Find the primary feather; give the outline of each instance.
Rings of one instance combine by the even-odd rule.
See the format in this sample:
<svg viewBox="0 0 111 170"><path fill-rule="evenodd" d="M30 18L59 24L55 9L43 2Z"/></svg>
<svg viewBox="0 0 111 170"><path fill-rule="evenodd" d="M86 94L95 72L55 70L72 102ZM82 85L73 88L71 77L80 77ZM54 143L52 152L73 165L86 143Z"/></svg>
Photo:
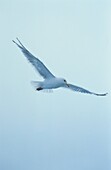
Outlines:
<svg viewBox="0 0 111 170"><path fill-rule="evenodd" d="M42 62L28 51L23 45L18 38L17 39L19 43L19 44L13 40L13 41L21 50L25 56L29 61L35 68L44 79L54 78L55 77L48 69Z"/></svg>
<svg viewBox="0 0 111 170"><path fill-rule="evenodd" d="M98 94L98 93L95 93L88 90L87 90L81 87L70 84L68 84L68 86L65 86L67 88L71 89L72 90L77 92L86 93L86 94L92 94L97 96L106 96L108 93ZM69 87L68 87L69 86Z"/></svg>

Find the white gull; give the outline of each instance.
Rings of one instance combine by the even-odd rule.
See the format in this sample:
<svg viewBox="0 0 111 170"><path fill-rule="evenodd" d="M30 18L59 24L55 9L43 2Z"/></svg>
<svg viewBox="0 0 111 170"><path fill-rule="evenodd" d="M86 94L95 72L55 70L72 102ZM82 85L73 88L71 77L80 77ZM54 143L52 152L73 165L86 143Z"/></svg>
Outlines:
<svg viewBox="0 0 111 170"><path fill-rule="evenodd" d="M34 81L32 82L36 88L37 91L40 91L46 89L53 89L61 87L69 89L74 91L83 93L92 94L98 96L105 96L108 94L106 93L100 94L92 92L83 88L67 83L67 81L63 78L59 78L55 77L43 63L37 58L28 51L20 41L17 37L17 39L18 43L13 40L13 41L21 50L25 56L29 61L35 68L44 79L44 81Z"/></svg>

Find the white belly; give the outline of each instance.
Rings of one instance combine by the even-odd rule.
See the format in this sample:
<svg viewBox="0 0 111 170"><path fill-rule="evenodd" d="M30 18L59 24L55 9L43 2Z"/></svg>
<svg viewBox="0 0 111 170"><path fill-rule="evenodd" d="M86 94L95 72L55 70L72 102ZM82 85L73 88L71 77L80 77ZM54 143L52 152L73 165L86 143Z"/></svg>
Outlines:
<svg viewBox="0 0 111 170"><path fill-rule="evenodd" d="M43 84L42 88L43 86L43 89L52 89L61 87L61 83L58 79L54 78L55 79L48 79L44 80Z"/></svg>

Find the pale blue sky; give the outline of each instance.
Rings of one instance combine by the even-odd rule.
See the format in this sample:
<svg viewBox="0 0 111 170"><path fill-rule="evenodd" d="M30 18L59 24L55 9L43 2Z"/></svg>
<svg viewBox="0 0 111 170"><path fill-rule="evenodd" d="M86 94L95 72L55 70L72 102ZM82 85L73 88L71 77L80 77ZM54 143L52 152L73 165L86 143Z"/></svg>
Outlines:
<svg viewBox="0 0 111 170"><path fill-rule="evenodd" d="M21 0L0 0L0 43L1 47L0 64L0 146L0 169L3 170L52 170L93 170L97 169L104 170L111 170L111 144L111 131L110 133L111 125L111 93L111 35L111 2L107 0ZM40 58L55 75L66 78L68 82L87 88L92 91L100 93L109 92L108 97L99 97L75 93L67 90L59 89L50 94L37 92L31 87L30 80L42 80L35 71L22 54L12 42L17 36L31 52Z"/></svg>

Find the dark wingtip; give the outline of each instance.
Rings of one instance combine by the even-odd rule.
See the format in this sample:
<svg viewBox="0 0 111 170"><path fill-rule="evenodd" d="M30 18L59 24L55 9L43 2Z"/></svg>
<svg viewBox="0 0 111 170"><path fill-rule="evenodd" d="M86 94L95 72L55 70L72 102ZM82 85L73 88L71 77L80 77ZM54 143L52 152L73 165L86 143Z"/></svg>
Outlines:
<svg viewBox="0 0 111 170"><path fill-rule="evenodd" d="M12 42L18 46L19 46L16 41L12 40Z"/></svg>
<svg viewBox="0 0 111 170"><path fill-rule="evenodd" d="M13 43L17 45L20 49L22 49L22 45L21 47L16 41L12 40Z"/></svg>
<svg viewBox="0 0 111 170"><path fill-rule="evenodd" d="M18 37L17 36L16 39L19 43L20 41ZM17 43L17 42L13 40L11 41L14 42L16 45Z"/></svg>
<svg viewBox="0 0 111 170"><path fill-rule="evenodd" d="M16 41L12 40L13 43L16 43L14 42Z"/></svg>
<svg viewBox="0 0 111 170"><path fill-rule="evenodd" d="M16 37L16 40L20 41L18 37Z"/></svg>
<svg viewBox="0 0 111 170"><path fill-rule="evenodd" d="M108 93L105 93L104 96L108 95Z"/></svg>
<svg viewBox="0 0 111 170"><path fill-rule="evenodd" d="M96 94L94 95L101 96L105 96L109 94L107 93L103 93L105 94Z"/></svg>

